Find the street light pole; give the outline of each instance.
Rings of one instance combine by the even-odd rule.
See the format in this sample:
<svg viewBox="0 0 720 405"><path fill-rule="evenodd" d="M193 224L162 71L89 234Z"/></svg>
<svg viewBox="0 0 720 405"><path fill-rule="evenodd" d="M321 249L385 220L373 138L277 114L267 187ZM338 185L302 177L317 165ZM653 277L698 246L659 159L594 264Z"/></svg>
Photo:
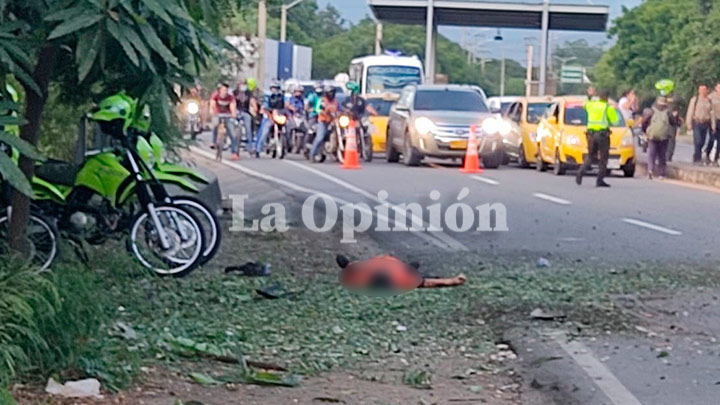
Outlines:
<svg viewBox="0 0 720 405"><path fill-rule="evenodd" d="M266 0L259 0L258 5L258 51L259 59L257 64L258 68L258 73L257 82L258 88L262 91L264 88L266 47L265 45L267 33L267 13Z"/></svg>
<svg viewBox="0 0 720 405"><path fill-rule="evenodd" d="M506 65L505 50L503 46L501 53L502 51L501 69L500 90L500 95L502 98L505 94L505 85L506 69Z"/></svg>
<svg viewBox="0 0 720 405"><path fill-rule="evenodd" d="M296 0L286 5L285 4L281 5L281 13L280 42L282 43L286 42L287 18L287 14L288 10L294 7L304 0Z"/></svg>

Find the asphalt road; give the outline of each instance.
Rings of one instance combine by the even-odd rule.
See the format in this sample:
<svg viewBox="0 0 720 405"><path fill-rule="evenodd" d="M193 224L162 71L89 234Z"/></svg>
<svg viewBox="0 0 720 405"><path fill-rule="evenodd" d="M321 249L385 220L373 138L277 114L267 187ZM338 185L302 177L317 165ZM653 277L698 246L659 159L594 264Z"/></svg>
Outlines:
<svg viewBox="0 0 720 405"><path fill-rule="evenodd" d="M456 202L463 189L468 190L461 202L473 207L485 204L501 204L506 208L507 231L477 232L475 228L466 232L454 232L443 222L443 232L428 232L410 236L405 232L369 232L386 244L413 249L415 244L408 245L407 238L416 238L430 249L461 251L467 249L494 254L520 253L533 257L591 258L609 263L642 260L712 262L720 259L715 238L717 223L715 218L720 202L720 193L709 189L691 188L675 182L613 177L608 180L613 187L609 189L594 188L594 178L588 177L582 187L577 186L572 175L560 176L507 166L497 170L486 170L480 175L461 174L458 165L442 161L428 162L421 167L409 168L399 164L388 164L381 155L370 163L361 162L361 170L345 170L337 163L310 164L296 154L281 161L264 157L256 159L244 154L239 162L224 162L286 189L295 191L299 203L316 191L336 198L339 206L346 202L367 203L371 208L379 204L378 193L386 191L391 205L419 203L424 207L423 220L427 224L429 217L427 207L438 202L442 204L443 218L447 207ZM430 195L435 190L440 193L439 201L432 201ZM239 190L224 188L224 194L236 194ZM289 218L297 223L301 218Z"/></svg>
<svg viewBox="0 0 720 405"><path fill-rule="evenodd" d="M716 241L716 214L720 205L720 192L709 188L693 187L676 182L609 177L610 189L597 189L591 176L578 188L572 175L561 176L508 166L475 175L460 173L459 164L431 160L416 168L386 163L382 155L358 170L343 170L338 163L310 164L300 156L292 155L283 160L250 158L246 152L238 162L230 161L228 152L224 162L199 162L217 172L225 195L246 194L249 216L262 215L261 206L275 201L287 205L289 221L294 224L301 223L301 206L311 194L322 193L338 204L365 203L372 208L380 203L378 193L387 192L388 211L375 211L373 226L381 218L387 218L391 227L406 220L393 211L398 204L419 203L424 209L414 221L418 224L430 222L428 207L440 202L443 214L448 206L459 201L471 207L501 203L506 209L507 231L479 231L453 232L444 222L439 232L363 232L363 237L371 237L391 251L408 255L471 251L535 261L540 258L590 260L602 266L640 261L651 261L709 264L720 259ZM699 322L698 332L688 337L663 338L660 343L676 347L670 362L658 357L658 334L653 338L608 335L590 339L581 338L571 341L538 330L516 339L516 348L521 356L526 351L540 357L563 358L536 369L526 380L536 379L551 387L552 402L559 404L680 404L717 404L717 344L706 336L717 336L713 319ZM717 299L710 297L688 313L718 311ZM193 152L213 159L214 153L201 145ZM322 205L313 209L319 222L323 221L325 212ZM439 198L431 199L432 191L439 191Z"/></svg>

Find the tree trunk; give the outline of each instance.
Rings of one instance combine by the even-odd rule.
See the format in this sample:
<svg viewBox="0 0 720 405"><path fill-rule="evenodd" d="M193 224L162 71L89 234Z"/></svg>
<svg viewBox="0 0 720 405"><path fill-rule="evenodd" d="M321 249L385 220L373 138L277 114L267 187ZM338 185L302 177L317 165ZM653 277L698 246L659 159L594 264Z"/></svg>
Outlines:
<svg viewBox="0 0 720 405"><path fill-rule="evenodd" d="M48 95L49 84L59 49L52 45L47 45L40 51L39 58L32 76L41 91L41 95L30 89L26 89L26 99L27 105L24 118L29 122L21 128L20 138L36 146L40 135L40 125ZM12 199L12 214L9 231L9 242L11 248L22 253L26 250L24 234L30 211L30 198L18 192L14 192ZM24 156L20 156L19 167L25 176L30 180L34 175L34 161Z"/></svg>

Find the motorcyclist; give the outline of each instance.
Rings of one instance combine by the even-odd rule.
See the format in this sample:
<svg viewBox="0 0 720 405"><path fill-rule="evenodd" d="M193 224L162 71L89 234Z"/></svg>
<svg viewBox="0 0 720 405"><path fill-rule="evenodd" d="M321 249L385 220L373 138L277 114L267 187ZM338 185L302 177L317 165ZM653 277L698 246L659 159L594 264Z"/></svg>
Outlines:
<svg viewBox="0 0 720 405"><path fill-rule="evenodd" d="M308 113L308 117L313 124L316 120L322 108L322 101L324 89L321 83L317 83L315 87L313 92L308 95L306 101L306 106Z"/></svg>
<svg viewBox="0 0 720 405"><path fill-rule="evenodd" d="M324 91L321 110L318 116L318 121L317 132L310 154L310 160L314 162L317 153L327 140L328 128L337 116L339 109L338 102L336 98L336 92L335 88L331 86L327 86Z"/></svg>
<svg viewBox="0 0 720 405"><path fill-rule="evenodd" d="M285 107L284 97L279 84L275 82L270 86L271 94L265 98L262 108L263 118L256 138L255 149L255 156L259 157L264 148L266 139L272 128L272 115L273 111L283 111ZM286 136L285 132L282 136Z"/></svg>
<svg viewBox="0 0 720 405"><path fill-rule="evenodd" d="M211 108L214 115L213 126L213 140L211 148L215 147L217 140L217 134L220 121L224 123L227 133L231 140L231 146L232 160L239 160L238 147L238 140L234 132L234 122L237 116L237 106L234 97L229 92L229 86L225 83L221 83L216 91L211 98Z"/></svg>
<svg viewBox="0 0 720 405"><path fill-rule="evenodd" d="M346 88L351 92L351 96L346 100L345 105L348 106L353 119L360 122L362 118L367 113L373 116L377 116L378 113L373 106L367 103L366 99L360 96L360 86L354 82L347 82Z"/></svg>
<svg viewBox="0 0 720 405"><path fill-rule="evenodd" d="M252 100L254 99L254 95L247 82L253 78L248 78L247 81L240 81L233 93L234 99L235 97L238 113L237 118L244 129L246 150L249 150L249 146L252 144L254 139L252 129L252 117L250 113Z"/></svg>

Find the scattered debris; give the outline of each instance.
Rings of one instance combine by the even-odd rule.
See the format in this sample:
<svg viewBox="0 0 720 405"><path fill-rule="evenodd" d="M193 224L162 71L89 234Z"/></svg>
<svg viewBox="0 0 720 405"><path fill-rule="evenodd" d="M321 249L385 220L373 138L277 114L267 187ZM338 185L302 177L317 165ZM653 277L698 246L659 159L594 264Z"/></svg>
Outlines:
<svg viewBox="0 0 720 405"><path fill-rule="evenodd" d="M546 258L542 257L537 260L536 265L539 268L545 268L550 267L550 261Z"/></svg>
<svg viewBox="0 0 720 405"><path fill-rule="evenodd" d="M57 383L52 377L49 379L45 390L48 394L60 396L67 398L87 398L91 397L98 398L103 398L100 394L100 382L94 378L75 381L69 381L64 384Z"/></svg>
<svg viewBox="0 0 720 405"><path fill-rule="evenodd" d="M332 332L335 334L343 334L344 332L344 331L341 327L336 325L332 328Z"/></svg>
<svg viewBox="0 0 720 405"><path fill-rule="evenodd" d="M403 325L400 325L400 324L396 326L396 330L400 332L402 332L407 331L407 327Z"/></svg>
<svg viewBox="0 0 720 405"><path fill-rule="evenodd" d="M313 401L328 403L344 403L346 402L338 398L330 397L326 397L320 396L322 397L315 397L314 396Z"/></svg>
<svg viewBox="0 0 720 405"><path fill-rule="evenodd" d="M284 372L289 371L284 367L270 363L248 360L224 351L215 345L204 343L199 343L187 338L170 336L166 336L164 340L171 345L173 350L187 356L195 355L228 364L244 364L250 367L266 370L280 371Z"/></svg>
<svg viewBox="0 0 720 405"><path fill-rule="evenodd" d="M248 262L243 265L239 266L229 266L225 268L225 274L234 273L238 273L243 276L250 277L266 277L270 276L271 272L271 265L266 263L258 262Z"/></svg>
<svg viewBox="0 0 720 405"><path fill-rule="evenodd" d="M432 374L424 370L411 370L403 376L402 380L404 384L417 389L432 389L431 381L432 379Z"/></svg>
<svg viewBox="0 0 720 405"><path fill-rule="evenodd" d="M138 337L137 332L133 328L133 327L121 321L117 321L114 325L118 335L119 336L126 340L136 340Z"/></svg>
<svg viewBox="0 0 720 405"><path fill-rule="evenodd" d="M196 383L205 386L210 386L221 385L224 383L214 378L201 373L194 372L189 374L189 377Z"/></svg>
<svg viewBox="0 0 720 405"><path fill-rule="evenodd" d="M562 319L566 317L564 313L553 311L546 311L540 308L537 308L531 312L530 317L534 319L541 320L551 320Z"/></svg>
<svg viewBox="0 0 720 405"><path fill-rule="evenodd" d="M289 292L285 290L283 286L279 283L275 283L269 286L261 288L255 290L257 294L267 299L293 298L297 296L298 292Z"/></svg>
<svg viewBox="0 0 720 405"><path fill-rule="evenodd" d="M544 357L539 357L535 359L530 362L530 365L534 367L539 367L548 362L563 359L563 357L559 356L542 356Z"/></svg>

